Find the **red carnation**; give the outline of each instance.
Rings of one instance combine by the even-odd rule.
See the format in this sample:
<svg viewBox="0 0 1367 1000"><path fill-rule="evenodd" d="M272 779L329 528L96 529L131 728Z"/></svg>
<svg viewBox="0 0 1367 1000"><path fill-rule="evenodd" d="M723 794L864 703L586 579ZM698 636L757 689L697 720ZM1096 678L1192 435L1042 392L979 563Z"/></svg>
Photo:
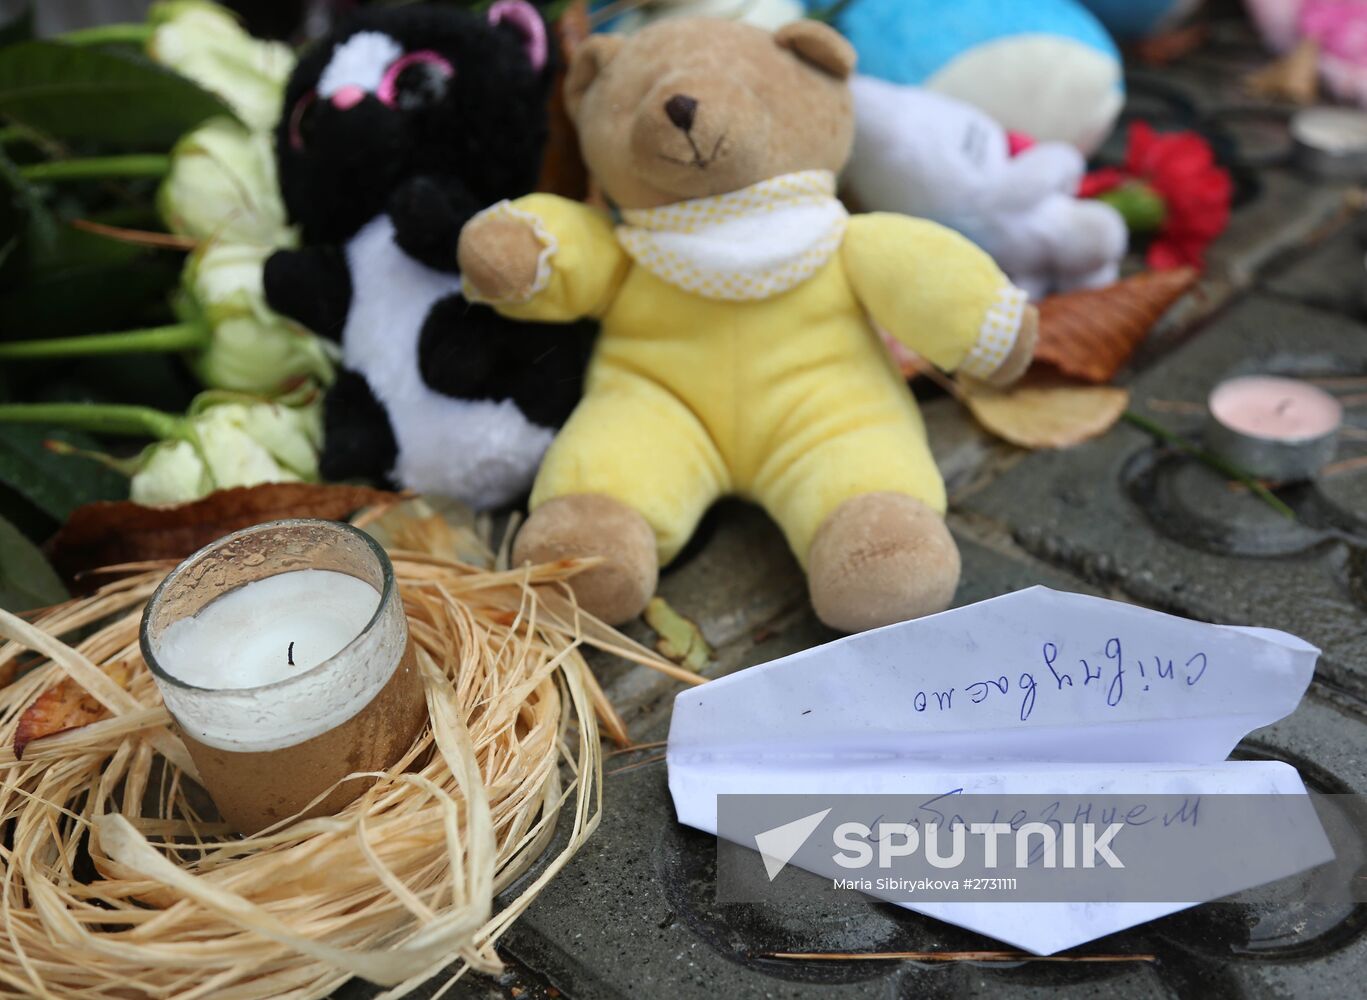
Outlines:
<svg viewBox="0 0 1367 1000"><path fill-rule="evenodd" d="M1185 266L1202 267L1205 248L1225 229L1229 216L1232 186L1228 173L1216 164L1208 142L1195 132L1158 133L1146 123L1136 122L1130 127L1127 157L1122 168L1103 168L1085 177L1079 193L1085 197L1098 197L1116 206L1134 231L1155 233L1147 253L1147 264L1156 270Z"/></svg>

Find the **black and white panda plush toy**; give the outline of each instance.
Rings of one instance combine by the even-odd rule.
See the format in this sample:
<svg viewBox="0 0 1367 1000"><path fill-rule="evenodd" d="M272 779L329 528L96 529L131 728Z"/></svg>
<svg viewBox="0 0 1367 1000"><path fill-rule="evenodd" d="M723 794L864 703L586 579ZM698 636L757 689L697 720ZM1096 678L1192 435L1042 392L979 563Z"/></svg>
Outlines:
<svg viewBox="0 0 1367 1000"><path fill-rule="evenodd" d="M527 0L498 0L483 14L437 4L360 11L303 56L289 81L276 141L280 186L291 221L300 227L302 248L274 253L265 266L266 295L272 307L324 336L340 339L344 366L325 401L325 437L320 469L327 480L367 478L465 501L480 509L504 504L527 491L546 447L579 398L593 330L589 325L569 329L514 322L464 299L455 256L459 231L483 207L533 190L545 145L553 55L545 22Z"/></svg>

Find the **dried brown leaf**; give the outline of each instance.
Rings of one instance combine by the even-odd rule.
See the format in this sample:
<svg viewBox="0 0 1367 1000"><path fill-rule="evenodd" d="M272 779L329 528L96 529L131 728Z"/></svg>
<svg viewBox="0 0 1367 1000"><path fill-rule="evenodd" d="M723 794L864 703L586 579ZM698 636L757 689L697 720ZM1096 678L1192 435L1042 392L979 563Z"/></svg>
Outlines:
<svg viewBox="0 0 1367 1000"><path fill-rule="evenodd" d="M1255 96L1275 100L1284 100L1302 106L1316 103L1319 95L1319 68L1320 52L1318 44L1314 39L1305 38L1301 40L1289 53L1245 78L1245 88Z"/></svg>
<svg viewBox="0 0 1367 1000"><path fill-rule="evenodd" d="M418 552L488 569L494 568L495 557L478 533L476 513L465 504L444 498L420 496L398 503L391 503L382 511L368 511L353 521L357 527L361 527L386 549Z"/></svg>
<svg viewBox="0 0 1367 1000"><path fill-rule="evenodd" d="M151 560L183 558L222 535L259 523L285 518L306 517L341 520L363 507L396 501L398 494L357 486L279 483L217 491L198 501L166 507L148 507L128 501L90 503L77 508L47 546L49 558L63 578L72 582L83 572L100 567Z"/></svg>
<svg viewBox="0 0 1367 1000"><path fill-rule="evenodd" d="M1134 43L1130 48L1139 61L1151 66L1166 66L1195 52L1206 45L1210 37L1210 25L1205 22L1198 22L1172 29Z"/></svg>
<svg viewBox="0 0 1367 1000"><path fill-rule="evenodd" d="M661 655L696 672L702 670L712 657L712 650L696 623L675 611L663 598L656 596L651 599L643 616L648 625L660 635L655 647Z"/></svg>
<svg viewBox="0 0 1367 1000"><path fill-rule="evenodd" d="M960 379L961 396L979 423L991 432L1013 444L1030 449L1067 448L1102 434L1117 422L1128 407L1130 397L1127 390L1115 387L1086 385L1053 376L1032 373L1015 386L1003 391L969 379Z"/></svg>
<svg viewBox="0 0 1367 1000"><path fill-rule="evenodd" d="M46 691L23 713L18 722L13 743L15 758L22 759L25 748L30 742L87 725L106 717L109 711L97 699L71 678L66 678ZM126 687L133 665L127 660L109 663L104 670L110 678L122 687Z"/></svg>
<svg viewBox="0 0 1367 1000"><path fill-rule="evenodd" d="M565 70L577 49L592 33L586 0L575 0L564 11L552 27L561 53L560 68L553 83L549 102L548 129L538 190L555 193L574 200L583 200L589 192L589 177L580 149L576 129L569 116L564 97Z"/></svg>
<svg viewBox="0 0 1367 1000"><path fill-rule="evenodd" d="M1039 333L1035 361L1050 364L1066 375L1101 384L1112 380L1164 313L1195 284L1198 274L1193 268L1143 272L1102 288L1068 293L1048 297L1039 303L1040 318Z"/></svg>

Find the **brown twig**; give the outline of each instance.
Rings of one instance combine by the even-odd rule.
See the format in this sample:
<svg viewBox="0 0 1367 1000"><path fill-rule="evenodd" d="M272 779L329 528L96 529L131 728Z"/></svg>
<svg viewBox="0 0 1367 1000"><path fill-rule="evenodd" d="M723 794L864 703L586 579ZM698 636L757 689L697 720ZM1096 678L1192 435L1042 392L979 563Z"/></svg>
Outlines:
<svg viewBox="0 0 1367 1000"><path fill-rule="evenodd" d="M1147 407L1155 412L1185 414L1203 414L1206 410L1205 404L1182 400L1170 400L1149 398L1146 402Z"/></svg>
<svg viewBox="0 0 1367 1000"><path fill-rule="evenodd" d="M1352 458L1334 462L1321 467L1318 473L1318 478L1326 478L1354 471L1363 468L1367 468L1367 455ZM1249 486L1243 482L1232 481L1227 484L1230 491L1234 493L1241 493L1248 492ZM1259 484L1267 489L1275 489L1287 484L1279 481L1258 480Z"/></svg>
<svg viewBox="0 0 1367 1000"><path fill-rule="evenodd" d="M73 228L111 239L119 242L148 247L186 251L194 250L200 243L195 239L171 234L112 226L86 219L74 219L69 222Z"/></svg>
<svg viewBox="0 0 1367 1000"><path fill-rule="evenodd" d="M1073 956L1041 956L1020 952L998 951L966 951L956 952L934 951L907 951L865 953L833 952L797 953L778 952L762 953L760 957L787 960L838 961L913 961L936 962L1011 962L1101 963L1156 962L1158 957L1153 954L1138 954L1130 955L1108 954Z"/></svg>
<svg viewBox="0 0 1367 1000"><path fill-rule="evenodd" d="M1337 461L1324 466L1320 471L1320 477L1332 476L1367 468L1367 454L1348 459Z"/></svg>
<svg viewBox="0 0 1367 1000"><path fill-rule="evenodd" d="M960 402L964 402L965 398L962 390L954 380L931 365L926 365L919 373L927 378L948 394Z"/></svg>
<svg viewBox="0 0 1367 1000"><path fill-rule="evenodd" d="M1367 376L1332 376L1328 377L1310 378L1303 380L1309 383L1327 389L1342 389L1367 388Z"/></svg>
<svg viewBox="0 0 1367 1000"><path fill-rule="evenodd" d="M605 759L626 754L641 752L646 750L661 748L667 746L667 741L656 741L647 743L637 743L611 751L603 755Z"/></svg>
<svg viewBox="0 0 1367 1000"><path fill-rule="evenodd" d="M646 759L639 761L609 771L603 772L605 777L616 775L664 762L667 758L667 754L660 754Z"/></svg>

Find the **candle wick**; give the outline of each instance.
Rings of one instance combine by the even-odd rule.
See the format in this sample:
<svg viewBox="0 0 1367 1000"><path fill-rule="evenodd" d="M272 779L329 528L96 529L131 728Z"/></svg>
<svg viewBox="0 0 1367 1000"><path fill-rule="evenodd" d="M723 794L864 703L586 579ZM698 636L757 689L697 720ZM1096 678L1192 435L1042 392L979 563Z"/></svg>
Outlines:
<svg viewBox="0 0 1367 1000"><path fill-rule="evenodd" d="M1293 400L1289 397L1282 400L1277 406L1275 411L1278 416L1283 415L1288 408L1292 405Z"/></svg>
<svg viewBox="0 0 1367 1000"><path fill-rule="evenodd" d="M292 640L289 644L287 655L287 661L289 666L294 666L295 664L293 658L293 649L295 644Z"/></svg>

